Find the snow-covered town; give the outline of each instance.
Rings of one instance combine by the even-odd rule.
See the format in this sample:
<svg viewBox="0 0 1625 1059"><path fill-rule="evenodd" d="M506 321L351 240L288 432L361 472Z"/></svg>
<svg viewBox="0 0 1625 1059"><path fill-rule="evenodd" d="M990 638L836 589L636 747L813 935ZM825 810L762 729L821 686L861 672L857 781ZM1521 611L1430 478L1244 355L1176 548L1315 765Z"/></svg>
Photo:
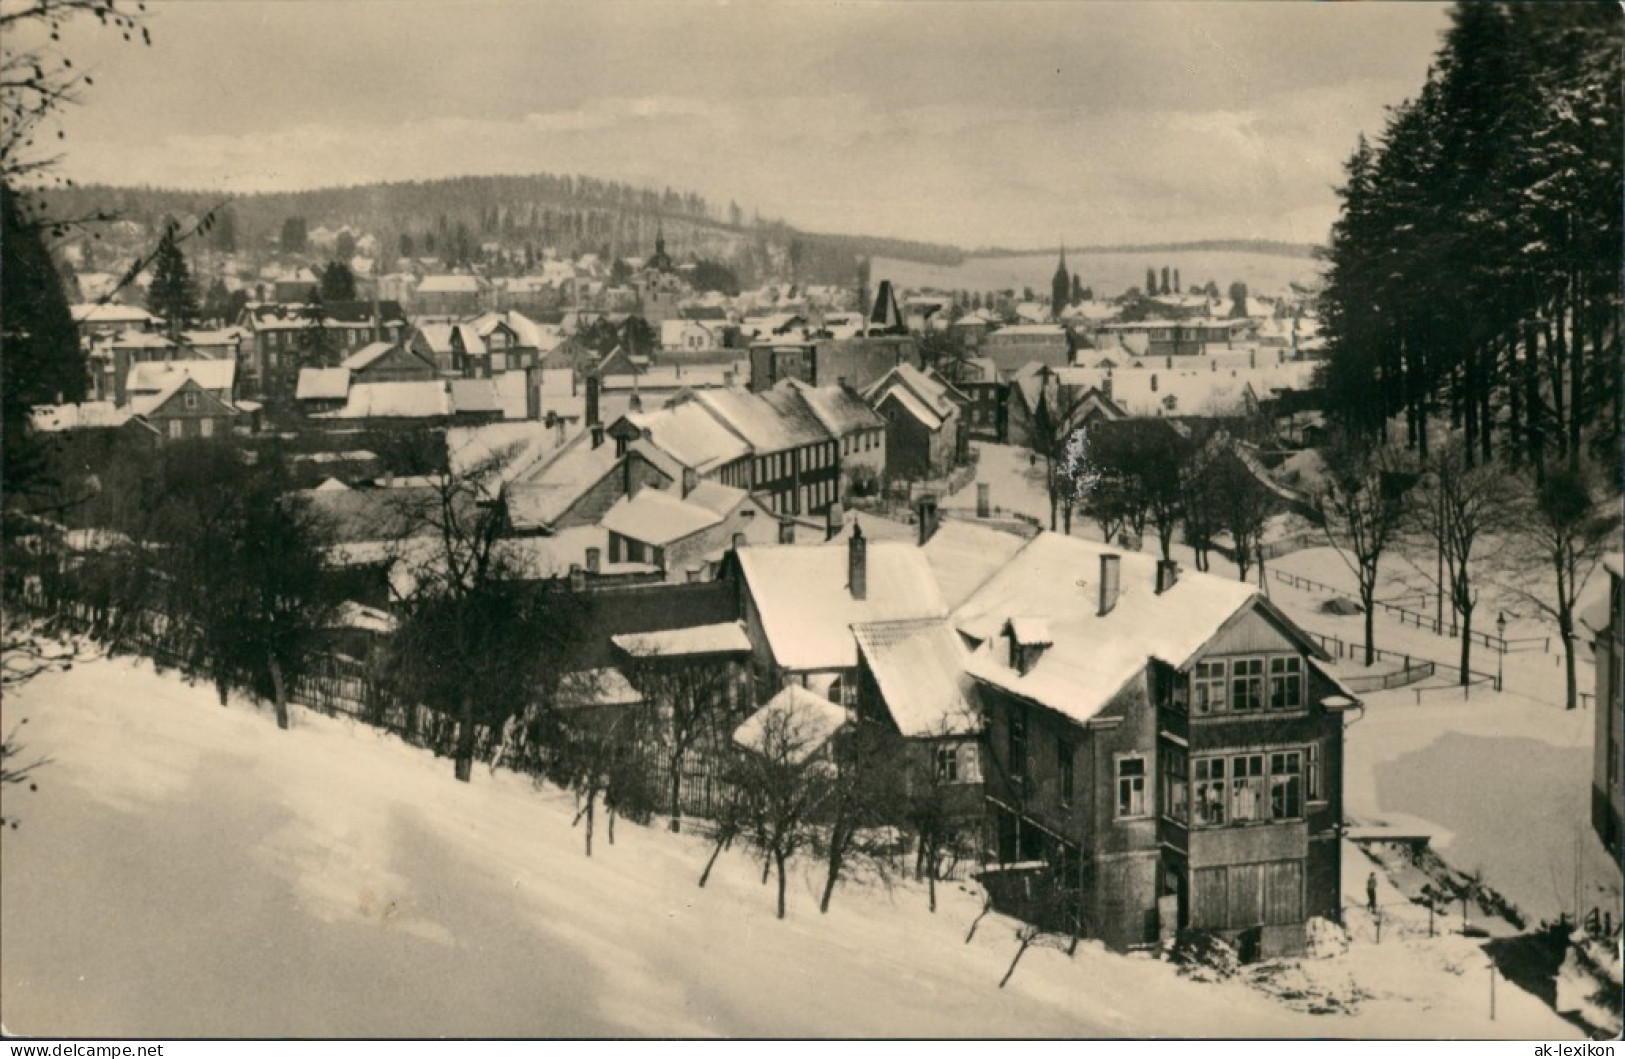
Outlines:
<svg viewBox="0 0 1625 1059"><path fill-rule="evenodd" d="M1056 40L982 3L940 13L955 29L930 56L895 5L813 12L785 41L774 6L687 9L708 28L663 26L677 9L481 5L484 72L542 77L500 42L540 33L562 68L643 17L614 65L650 94L521 115L517 129L599 176L483 140L501 108L426 70L425 123L329 101L393 157L381 172L330 146L309 99L239 103L244 138L204 132L224 112L174 42L236 41L263 5L0 0L7 55L3 188L4 560L0 589L0 1028L11 1038L1197 1038L1607 1040L1622 1033L1625 615L1620 354L1621 15L1603 6L1463 3L1347 13L1289 5L1053 4L1132 55L1239 26L1220 75L1193 58L1189 89L1247 108L1284 48L1310 84L1281 84L1270 111L1190 111L1146 82L1130 127L1074 98L1044 103L1088 132L1143 138L1146 155L1022 173L1029 115L981 136L990 171L965 137L1014 85L999 58L1045 61ZM921 159L846 128L847 98L816 103L729 73L699 93L674 41L766 71L796 40L852 79L854 98ZM370 69L378 12L337 4L278 31ZM174 134L202 153L192 182L159 157L142 86L175 106ZM430 0L404 20L445 38L459 15ZM930 104L868 80L895 59ZM1254 171L1310 142L1300 175ZM346 93L385 92L346 73L314 78ZM229 44L247 76L289 77ZM62 126L68 154L42 157L33 143ZM1113 172L1159 203L1112 198ZM1100 86L1101 69L1063 70L1076 86ZM614 161L639 136L647 167ZM1324 129L1314 100L1345 107Z"/></svg>

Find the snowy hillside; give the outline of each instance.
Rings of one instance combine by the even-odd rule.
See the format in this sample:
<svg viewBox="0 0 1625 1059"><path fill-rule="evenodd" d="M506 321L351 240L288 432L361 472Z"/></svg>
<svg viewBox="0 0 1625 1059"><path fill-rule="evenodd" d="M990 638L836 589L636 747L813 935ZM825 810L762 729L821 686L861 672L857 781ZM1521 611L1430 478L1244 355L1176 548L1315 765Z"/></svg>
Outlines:
<svg viewBox="0 0 1625 1059"><path fill-rule="evenodd" d="M777 922L755 866L739 854L723 860L707 890L694 885L706 852L700 839L627 825L589 861L570 825L570 796L481 769L470 786L453 783L449 764L366 728L296 710L294 731L279 734L268 712L239 701L222 710L209 693L135 663L110 660L34 681L6 699L4 725L26 716L28 755L50 756L37 793L8 792L6 811L23 825L5 833L0 869L0 1014L13 1034L193 1035L1340 1036L1573 1036L1573 1030L1531 996L1506 985L1496 1023L1483 1010L1479 977L1449 970L1483 960L1474 943L1462 938L1367 944L1353 915L1354 948L1342 958L1276 966L1271 975L1301 985L1306 976L1354 1003L1355 1015L1308 1016L1244 984L1196 985L1153 959L1115 956L1086 943L1073 958L1048 947L1028 951L1005 991L995 988L1015 951L1013 922L989 915L965 944L980 902L952 885L934 917L916 885L849 884L824 918L816 913L814 870L793 882L789 920ZM1349 893L1359 886L1366 864L1348 850Z"/></svg>

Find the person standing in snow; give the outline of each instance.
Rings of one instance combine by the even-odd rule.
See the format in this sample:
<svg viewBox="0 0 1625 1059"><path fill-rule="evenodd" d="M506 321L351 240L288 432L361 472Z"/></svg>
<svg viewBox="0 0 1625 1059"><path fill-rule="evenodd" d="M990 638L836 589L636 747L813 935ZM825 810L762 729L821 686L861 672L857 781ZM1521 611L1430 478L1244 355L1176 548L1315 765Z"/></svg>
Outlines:
<svg viewBox="0 0 1625 1059"><path fill-rule="evenodd" d="M1368 899L1368 909L1374 916L1378 911L1377 901L1377 877L1373 871L1368 877L1366 888Z"/></svg>

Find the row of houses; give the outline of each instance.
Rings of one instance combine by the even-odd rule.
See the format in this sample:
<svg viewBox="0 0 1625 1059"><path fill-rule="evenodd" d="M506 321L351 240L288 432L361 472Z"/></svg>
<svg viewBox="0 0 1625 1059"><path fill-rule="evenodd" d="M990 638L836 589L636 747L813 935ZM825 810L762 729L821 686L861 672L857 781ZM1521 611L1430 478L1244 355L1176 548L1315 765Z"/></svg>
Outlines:
<svg viewBox="0 0 1625 1059"><path fill-rule="evenodd" d="M1251 585L1178 570L1172 563L1049 532L1028 537L970 522L940 521L927 501L910 536L873 537L855 525L821 543L764 543L733 527L717 579L700 585L584 579L587 595L623 617L600 628L604 644L587 652L594 687L615 689L579 706L602 710L635 708L647 700L632 664L655 656L714 665L739 695L740 710L797 708L830 720L824 735L863 724L885 725L934 770L983 867L981 877L999 908L1126 949L1152 945L1182 929L1213 931L1262 956L1302 951L1310 918L1340 916L1343 727L1358 703L1330 672L1325 654ZM616 526L688 519L684 504L727 524L728 487L700 484L681 497L650 489L617 503ZM603 570L637 560L613 549Z"/></svg>
<svg viewBox="0 0 1625 1059"><path fill-rule="evenodd" d="M758 711L796 709L825 719L824 737L865 725L884 726L937 778L970 857L998 909L1127 950L1156 945L1181 930L1214 931L1256 957L1301 952L1313 917L1339 918L1344 726L1360 708L1315 643L1251 584L1181 570L1173 563L1072 537L941 518L930 498L921 502L913 526L836 516L821 533L785 535L786 523L748 491L693 474L616 495L596 524L513 541L530 558L534 577L568 573L584 596L594 632L573 662L588 690L568 709L594 715L658 704L659 688L639 686L651 660L715 668L746 746ZM625 475L635 452L651 473L662 450L627 421L603 444L577 452L608 476ZM373 499L374 533L394 533L398 510L387 497ZM660 569L714 566L712 576L667 578ZM558 550L589 541L585 564ZM710 413L685 401L683 416Z"/></svg>

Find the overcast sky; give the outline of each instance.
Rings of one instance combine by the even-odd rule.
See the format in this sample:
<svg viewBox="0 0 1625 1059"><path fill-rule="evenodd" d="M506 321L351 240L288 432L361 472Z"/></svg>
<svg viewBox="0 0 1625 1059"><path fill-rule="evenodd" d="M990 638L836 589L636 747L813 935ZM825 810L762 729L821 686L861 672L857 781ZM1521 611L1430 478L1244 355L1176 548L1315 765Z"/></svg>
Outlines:
<svg viewBox="0 0 1625 1059"><path fill-rule="evenodd" d="M1358 132L1380 130L1385 109L1417 91L1449 17L1443 5L1387 3L1131 3L531 2L527 0L161 0L149 3L153 47L130 46L91 22L64 33L64 47L97 81L66 121L67 173L79 180L249 191L486 173L576 173L690 190L813 230L874 233L961 244L1019 246L1236 237L1322 242L1336 210L1333 189Z"/></svg>

